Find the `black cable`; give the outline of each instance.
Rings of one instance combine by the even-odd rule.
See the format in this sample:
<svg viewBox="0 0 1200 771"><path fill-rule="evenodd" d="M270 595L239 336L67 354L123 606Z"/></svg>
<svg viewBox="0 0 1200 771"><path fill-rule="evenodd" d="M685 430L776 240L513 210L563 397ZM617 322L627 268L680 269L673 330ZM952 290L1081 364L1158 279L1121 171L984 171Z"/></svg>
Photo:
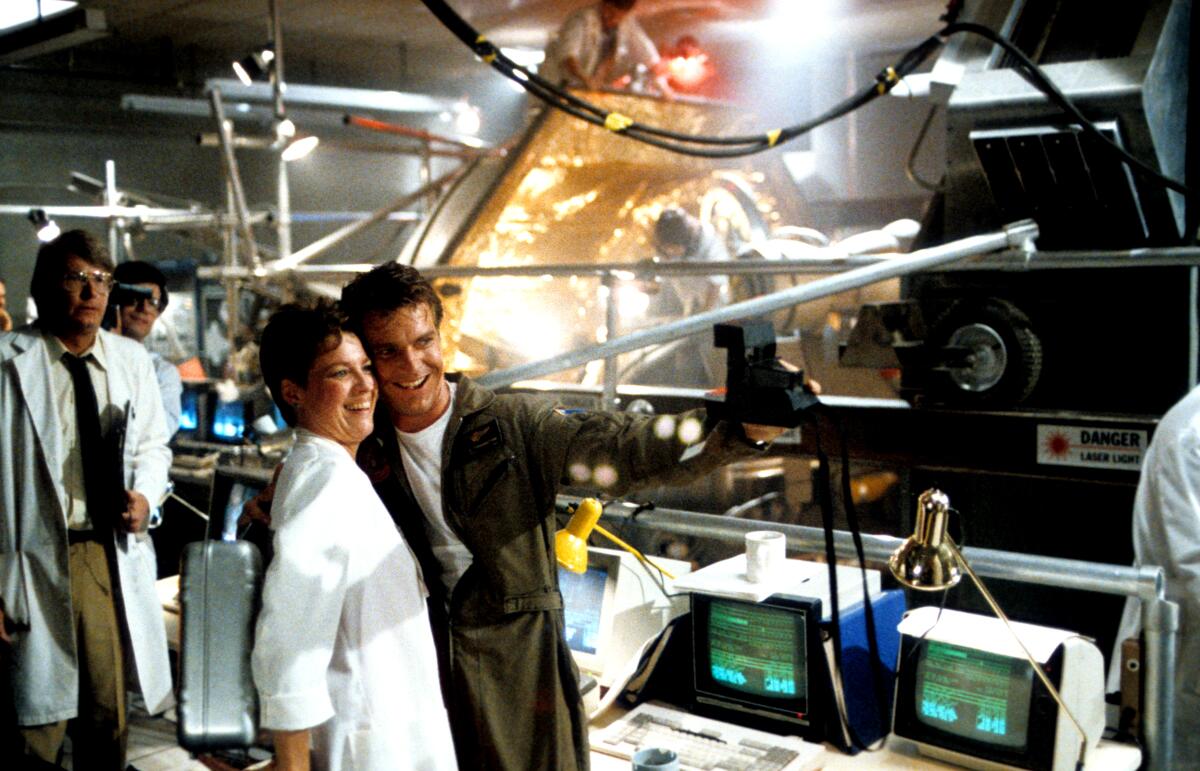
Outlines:
<svg viewBox="0 0 1200 771"><path fill-rule="evenodd" d="M956 21L962 3L952 0L940 20L951 22L935 35L928 38L906 53L894 67L885 68L876 77L876 82L813 119L799 124L758 134L728 137L689 135L641 124L626 116L599 108L515 63L456 13L444 0L421 0L439 21L485 62L542 101L586 122L667 151L694 157L717 158L741 157L766 151L809 132L820 125L837 119L887 93L904 77L916 69L948 36L962 32L977 34L1003 47L1020 61L1016 71L1082 127L1085 132L1101 141L1102 146L1115 153L1139 175L1190 198L1190 192L1183 183L1169 178L1140 161L1101 132L1044 74L1014 43L983 25Z"/></svg>
<svg viewBox="0 0 1200 771"><path fill-rule="evenodd" d="M739 157L764 151L802 135L822 124L843 116L891 90L899 81L922 63L942 43L938 37L931 37L903 56L898 64L880 71L874 83L812 120L796 125L759 134L729 137L690 135L640 124L626 116L604 110L577 97L513 62L483 36L476 31L442 0L422 0L425 5L446 27L478 56L502 74L516 82L537 98L573 116L656 147L680 154L712 158Z"/></svg>

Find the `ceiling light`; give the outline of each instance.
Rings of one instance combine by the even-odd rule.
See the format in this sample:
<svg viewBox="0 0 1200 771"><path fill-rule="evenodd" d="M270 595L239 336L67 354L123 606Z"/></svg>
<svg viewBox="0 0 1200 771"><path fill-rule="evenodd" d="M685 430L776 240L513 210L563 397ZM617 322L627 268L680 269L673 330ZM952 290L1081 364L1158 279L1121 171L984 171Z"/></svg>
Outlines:
<svg viewBox="0 0 1200 771"><path fill-rule="evenodd" d="M310 154L319 145L319 139L316 135L300 136L289 143L284 149L281 155L282 161L289 162L301 159Z"/></svg>
<svg viewBox="0 0 1200 771"><path fill-rule="evenodd" d="M256 81L268 80L274 56L273 51L268 48L251 53L232 63L232 67L239 81L245 86L249 87Z"/></svg>
<svg viewBox="0 0 1200 771"><path fill-rule="evenodd" d="M28 218L35 228L37 239L43 243L51 241L58 237L61 231L58 225L52 220L48 218L46 212L42 209L31 209L28 214Z"/></svg>

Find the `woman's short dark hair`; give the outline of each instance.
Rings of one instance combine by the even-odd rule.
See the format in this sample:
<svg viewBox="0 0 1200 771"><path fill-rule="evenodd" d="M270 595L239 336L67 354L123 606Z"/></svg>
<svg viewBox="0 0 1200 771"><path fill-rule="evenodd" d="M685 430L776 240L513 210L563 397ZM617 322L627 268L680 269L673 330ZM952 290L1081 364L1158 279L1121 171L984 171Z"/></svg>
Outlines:
<svg viewBox="0 0 1200 771"><path fill-rule="evenodd" d="M283 399L282 382L286 379L306 387L308 374L316 358L340 345L343 331L348 331L346 318L331 301L319 301L314 307L291 304L283 306L270 317L261 335L259 352L260 366L266 386L284 418L290 426L295 426L297 418L294 408Z"/></svg>
<svg viewBox="0 0 1200 771"><path fill-rule="evenodd" d="M100 240L88 232L76 229L64 232L56 238L42 245L38 250L30 288L30 295L38 306L39 314L45 316L60 302L64 276L68 259L73 255L93 266L111 272L114 266L108 251Z"/></svg>
<svg viewBox="0 0 1200 771"><path fill-rule="evenodd" d="M434 317L435 326L440 326L443 315L443 309L439 296L427 279L415 268L395 262L388 262L358 276L343 288L339 306L349 320L349 329L360 337L364 318L370 313L389 313L398 309L423 304L428 305Z"/></svg>

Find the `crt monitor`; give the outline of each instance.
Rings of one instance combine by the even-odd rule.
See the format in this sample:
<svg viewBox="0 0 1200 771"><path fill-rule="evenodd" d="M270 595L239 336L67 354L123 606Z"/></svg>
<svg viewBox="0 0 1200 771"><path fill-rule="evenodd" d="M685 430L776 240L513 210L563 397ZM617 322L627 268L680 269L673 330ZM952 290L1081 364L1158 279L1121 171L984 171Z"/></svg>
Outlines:
<svg viewBox="0 0 1200 771"><path fill-rule="evenodd" d="M922 753L972 768L1074 769L1082 739L1068 716L1062 713L1008 629L994 617L924 606L907 614L900 625L901 636L895 695L893 733L915 742ZM1072 632L1013 622L1013 627L1087 733L1088 747L1097 745L1104 725L1103 662L1096 645Z"/></svg>
<svg viewBox="0 0 1200 771"><path fill-rule="evenodd" d="M240 400L226 402L215 398L209 428L209 441L240 443L244 440L247 424L246 416L247 410L247 402Z"/></svg>
<svg viewBox="0 0 1200 771"><path fill-rule="evenodd" d="M782 733L795 733L810 741L822 741L824 727L821 706L828 702L823 696L826 664L820 641L821 599L775 595L759 602L693 592L691 602L693 634L694 686L697 711L728 721Z"/></svg>
<svg viewBox="0 0 1200 771"><path fill-rule="evenodd" d="M645 643L660 634L673 618L687 612L685 598L673 594L670 583L640 563L628 552L589 546L587 572L576 574L560 567L558 571L559 587L564 599L565 635L573 657L580 669L596 678L603 687L610 687L624 675L630 674ZM691 563L653 556L654 562L676 577L691 571Z"/></svg>
<svg viewBox="0 0 1200 771"><path fill-rule="evenodd" d="M578 666L583 670L598 676L603 672L605 659L612 635L615 613L616 586L620 562L619 558L589 552L589 564L585 573L579 574L559 567L559 587L563 596L566 639Z"/></svg>
<svg viewBox="0 0 1200 771"><path fill-rule="evenodd" d="M181 409L179 427L179 435L185 437L201 440L205 438L208 429L209 393L206 384L185 383L181 397Z"/></svg>

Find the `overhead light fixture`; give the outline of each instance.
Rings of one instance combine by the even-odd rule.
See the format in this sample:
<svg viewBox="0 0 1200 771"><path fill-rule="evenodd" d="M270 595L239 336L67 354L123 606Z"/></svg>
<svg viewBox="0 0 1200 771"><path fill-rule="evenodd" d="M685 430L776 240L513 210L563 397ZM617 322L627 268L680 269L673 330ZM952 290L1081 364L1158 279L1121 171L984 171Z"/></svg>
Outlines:
<svg viewBox="0 0 1200 771"><path fill-rule="evenodd" d="M31 209L28 214L28 218L34 227L36 232L36 236L40 242L45 243L53 240L61 234L60 228L53 220L49 219L46 213L43 209Z"/></svg>
<svg viewBox="0 0 1200 771"><path fill-rule="evenodd" d="M13 28L0 35L0 64L6 64L20 61L74 46L109 35L103 11L98 9L75 8L52 16L44 16L30 23Z"/></svg>
<svg viewBox="0 0 1200 771"><path fill-rule="evenodd" d="M245 86L250 86L256 81L268 80L271 70L271 65L274 59L274 51L270 48L264 48L247 55L240 59L232 62L232 67L239 81Z"/></svg>
<svg viewBox="0 0 1200 771"><path fill-rule="evenodd" d="M1077 767L1083 767L1089 740L1086 732L1067 705L1036 659L1029 651L1011 626L1008 618L984 584L968 563L947 532L950 503L947 494L933 487L918 496L916 520L914 532L890 557L888 563L892 575L904 586L919 591L938 591L951 588L959 582L963 571L970 578L992 611L1010 632L1037 676L1055 701L1077 730L1081 738Z"/></svg>
<svg viewBox="0 0 1200 771"><path fill-rule="evenodd" d="M310 154L319 145L319 138L313 134L296 138L287 144L281 154L282 161L289 162L301 159Z"/></svg>

